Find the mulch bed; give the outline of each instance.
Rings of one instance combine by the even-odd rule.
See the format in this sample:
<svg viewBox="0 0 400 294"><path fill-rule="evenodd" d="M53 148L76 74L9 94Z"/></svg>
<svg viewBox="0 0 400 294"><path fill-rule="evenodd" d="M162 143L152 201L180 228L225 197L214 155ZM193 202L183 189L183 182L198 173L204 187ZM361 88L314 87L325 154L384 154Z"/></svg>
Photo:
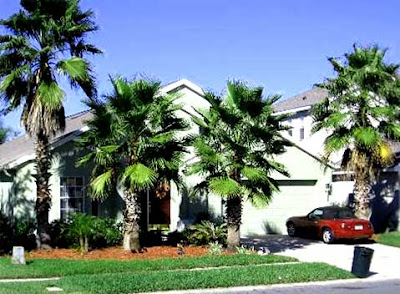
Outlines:
<svg viewBox="0 0 400 294"><path fill-rule="evenodd" d="M171 258L179 258L177 247L169 246L155 246L153 247L149 247L142 253L131 253L130 251L126 251L121 247L114 247L102 249L96 249L84 254L75 249L45 249L35 250L27 253L26 257L33 259L77 259L81 260L84 259L88 260L101 259L127 260L142 259ZM194 246L184 247L185 256L193 257L206 255L208 252L206 247Z"/></svg>

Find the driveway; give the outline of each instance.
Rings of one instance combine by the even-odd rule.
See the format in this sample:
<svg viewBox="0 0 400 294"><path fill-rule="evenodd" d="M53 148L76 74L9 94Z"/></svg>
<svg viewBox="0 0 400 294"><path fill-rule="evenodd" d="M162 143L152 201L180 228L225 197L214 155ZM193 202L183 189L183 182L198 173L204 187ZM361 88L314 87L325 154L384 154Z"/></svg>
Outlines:
<svg viewBox="0 0 400 294"><path fill-rule="evenodd" d="M275 254L293 257L305 262L323 262L350 271L352 264L354 246L361 246L371 248L374 252L370 269L371 274L370 278L384 279L389 278L399 278L400 264L400 248L382 245L377 243L347 243L325 244L321 241L311 240L295 237L291 237L284 235L269 235L262 238L245 238L241 241L249 245L253 245L256 249L260 247L268 248L270 252Z"/></svg>

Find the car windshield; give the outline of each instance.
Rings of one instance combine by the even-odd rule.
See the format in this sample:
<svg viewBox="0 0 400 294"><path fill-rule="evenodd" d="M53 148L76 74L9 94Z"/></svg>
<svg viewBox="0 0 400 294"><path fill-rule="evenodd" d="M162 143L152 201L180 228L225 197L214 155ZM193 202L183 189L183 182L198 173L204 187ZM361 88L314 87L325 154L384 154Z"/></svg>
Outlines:
<svg viewBox="0 0 400 294"><path fill-rule="evenodd" d="M350 208L332 207L327 207L325 208L315 209L314 211L310 213L310 216L315 219L345 219L354 218L354 215Z"/></svg>

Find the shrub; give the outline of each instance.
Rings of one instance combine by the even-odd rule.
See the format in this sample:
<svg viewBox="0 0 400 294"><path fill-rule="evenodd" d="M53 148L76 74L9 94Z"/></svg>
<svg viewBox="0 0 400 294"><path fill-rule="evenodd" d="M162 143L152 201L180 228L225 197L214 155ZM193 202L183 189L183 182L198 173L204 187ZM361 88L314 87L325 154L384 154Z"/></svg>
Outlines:
<svg viewBox="0 0 400 294"><path fill-rule="evenodd" d="M65 220L54 220L50 225L49 233L51 238L51 246L54 248L69 248L74 246L74 240L68 233L68 228L70 224L70 222Z"/></svg>
<svg viewBox="0 0 400 294"><path fill-rule="evenodd" d="M255 254L256 252L253 246L251 247L250 248L243 245L239 246L241 247L236 247L236 253L239 254Z"/></svg>
<svg viewBox="0 0 400 294"><path fill-rule="evenodd" d="M78 248L84 252L87 252L91 248L102 248L121 244L123 236L122 233L122 223L116 223L114 219L110 218L102 218L79 213L73 215L67 220L57 220L52 223L50 233L53 247L66 248Z"/></svg>
<svg viewBox="0 0 400 294"><path fill-rule="evenodd" d="M121 222L116 223L114 219L110 218L103 218L95 217L93 220L93 229L90 241L92 248L102 248L106 247L115 246L121 244L123 237L123 226Z"/></svg>
<svg viewBox="0 0 400 294"><path fill-rule="evenodd" d="M94 235L94 217L86 214L77 213L77 214L72 215L70 224L68 228L68 233L72 238L76 240L78 244L78 248L83 252L88 252L89 248L89 238Z"/></svg>
<svg viewBox="0 0 400 294"><path fill-rule="evenodd" d="M193 225L185 234L187 238L189 243L199 245L203 245L208 244L212 242L217 242L220 244L226 244L227 230L226 224L222 224L218 225L209 221L203 221L197 225Z"/></svg>
<svg viewBox="0 0 400 294"><path fill-rule="evenodd" d="M36 238L35 233L36 227L34 222L29 220L25 221L26 220L17 220L15 223L14 227L14 231L13 246L24 246L25 250L29 250L28 251L32 250L36 248Z"/></svg>
<svg viewBox="0 0 400 294"><path fill-rule="evenodd" d="M11 250L12 244L13 234L13 230L10 219L1 213L0 214L0 254L4 254L9 252Z"/></svg>
<svg viewBox="0 0 400 294"><path fill-rule="evenodd" d="M0 254L5 254L10 252L13 246L24 246L25 250L33 250L36 246L36 242L34 233L35 227L34 222L30 221L20 220L15 220L13 221L8 217L1 213L0 214Z"/></svg>
<svg viewBox="0 0 400 294"><path fill-rule="evenodd" d="M220 255L222 253L222 249L223 245L219 243L218 242L218 241L210 243L209 242L208 249L209 254L214 255Z"/></svg>

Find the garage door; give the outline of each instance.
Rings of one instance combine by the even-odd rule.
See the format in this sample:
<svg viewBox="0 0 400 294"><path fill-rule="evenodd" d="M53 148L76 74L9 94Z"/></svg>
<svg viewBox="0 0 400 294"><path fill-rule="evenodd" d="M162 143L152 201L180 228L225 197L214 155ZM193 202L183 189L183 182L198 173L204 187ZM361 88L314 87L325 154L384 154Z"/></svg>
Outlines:
<svg viewBox="0 0 400 294"><path fill-rule="evenodd" d="M265 208L258 209L253 207L250 203L245 203L243 213L241 232L242 236L251 235L264 235L270 233L286 233L285 223L288 217L298 215L304 215L309 212L314 208L321 205L326 200L324 196L323 186L317 184L317 181L313 180L286 180L279 182L281 191L275 194L269 205Z"/></svg>

